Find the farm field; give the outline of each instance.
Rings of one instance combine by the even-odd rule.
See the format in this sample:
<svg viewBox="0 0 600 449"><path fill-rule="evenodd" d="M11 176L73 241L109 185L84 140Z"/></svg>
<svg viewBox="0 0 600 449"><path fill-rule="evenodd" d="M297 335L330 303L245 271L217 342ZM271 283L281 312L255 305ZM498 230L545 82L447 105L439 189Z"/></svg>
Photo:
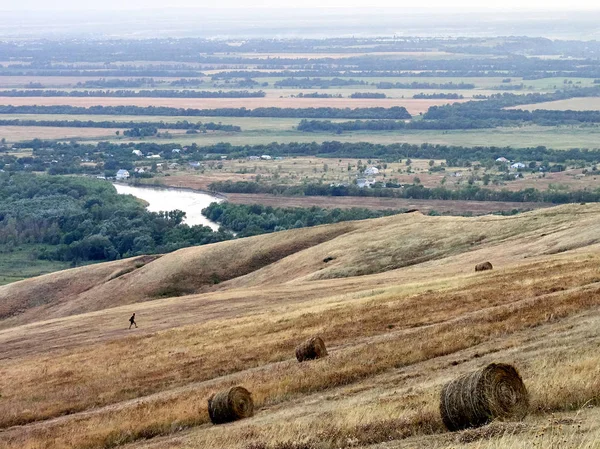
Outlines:
<svg viewBox="0 0 600 449"><path fill-rule="evenodd" d="M94 139L99 138L104 139L114 137L116 131L122 132L123 128L92 128L70 127L54 127L32 126L27 127L23 126L0 126L0 138L5 138L7 142L16 142L26 140L30 140L34 138L54 140L58 139L77 138L92 138Z"/></svg>
<svg viewBox="0 0 600 449"><path fill-rule="evenodd" d="M384 107L403 106L412 114L425 113L430 106L448 104L466 100L394 99L390 98L378 99L314 98L181 98L143 98L97 97L0 97L0 104L17 106L22 105L67 105L87 107L96 105L109 106L127 105L140 106L160 106L184 108L212 109L219 108L241 108L254 109L260 107L332 107L339 108Z"/></svg>
<svg viewBox="0 0 600 449"><path fill-rule="evenodd" d="M73 24L62 31L58 22L45 25L27 12L30 27L10 23L0 44L0 90L23 89L29 92L0 95L0 105L145 106L206 109L271 108L270 115L287 115L276 108L380 108L352 113L302 111L309 121L350 115L343 127L309 122L301 128L334 131L301 132L299 118L217 116L52 114L0 114L0 120L60 122L58 126L0 126L0 449L600 449L600 115L600 97L553 99L596 94L600 81L600 42L557 39L554 35L590 35L599 22L589 12L576 17L582 29L569 34L563 16L513 16L510 28L495 15L470 28L476 15L423 16L408 26L390 15L366 30L361 22L373 20L373 8L352 22L337 9L313 21L297 23L302 7L279 23L265 16L265 30L256 26L258 16L227 10L222 22L183 16L171 7L149 33L146 14L94 14L92 26ZM512 364L525 382L528 415L493 420L485 415L481 427L449 432L440 411L440 396L446 383L493 363ZM143 187L203 190L201 207L218 200L205 211L212 227L188 226L179 206L117 194L113 183L138 187L128 190L143 198ZM265 98L109 97L41 96L43 90L122 90L265 91ZM209 397L233 386L248 388L254 403L254 416L224 425L210 424ZM327 357L298 363L296 347L316 335L324 339ZM393 106L405 106L419 129L383 130L407 125L381 121ZM536 102L515 109L553 109L553 114L508 114L502 106ZM101 122L112 128L72 127L70 121ZM420 95L460 94L464 99L413 99ZM353 99L352 93L386 94L385 99ZM303 98L315 92L343 98ZM455 89L462 82L473 89Z"/></svg>
<svg viewBox="0 0 600 449"><path fill-rule="evenodd" d="M283 232L188 249L155 258L133 258L61 272L1 287L4 318L0 320L2 357L0 434L4 448L36 448L48 443L63 448L110 446L212 448L284 447L297 441L309 447L335 448L349 439L354 447L413 447L440 448L495 447L517 441L595 441L598 435L597 364L599 314L598 253L600 207L596 205L570 205L534 211L511 217L428 217L418 213ZM523 421L498 422L479 429L447 433L438 414L439 394L444 382L493 362L511 363L518 368L530 395L530 415ZM256 416L224 426L209 425L206 400L211 393L238 383L252 391ZM293 357L295 344L317 333L324 337L330 356L300 365ZM227 278L217 285L204 283L208 260L212 271ZM168 286L188 289L181 297L158 297ZM489 260L495 265L493 271L474 273L474 263ZM127 331L127 318L135 309L139 329ZM27 299L41 294L45 300L33 304Z"/></svg>
<svg viewBox="0 0 600 449"><path fill-rule="evenodd" d="M28 278L45 274L69 268L69 264L64 262L56 261L50 261L35 259L31 259L31 251L27 248L23 249L1 254L0 261L0 285L3 285L22 280Z"/></svg>
<svg viewBox="0 0 600 449"><path fill-rule="evenodd" d="M416 94L424 92L429 93L437 92L461 94L467 98L473 95L490 95L505 91L520 94L531 92L544 92L553 91L564 86L564 81L570 81L581 87L588 87L593 85L592 80L584 78L546 78L538 80L524 80L518 77L511 77L511 83L504 83L503 78L495 77L401 77L358 77L350 73L337 78L348 79L354 79L368 83L370 85L358 85L354 87L341 87L333 86L329 89L309 88L275 88L273 84L288 77L256 77L255 80L260 83L268 83L268 86L262 86L255 88L264 90L268 96L295 95L301 92L306 93L316 92L335 94L339 93L346 96L355 92L379 92L394 97L405 97L409 98ZM26 89L29 83L38 83L49 89L85 90L77 83L102 79L109 81L122 78L113 76L18 76L2 75L0 79L0 89ZM372 84L381 82L402 83L427 83L442 84L451 82L457 84L462 82L476 85L474 89L378 89ZM211 80L211 76L231 70L205 70L201 71L207 76L196 78L204 84L194 89L207 91L228 89L239 90L233 87L214 87L215 84L219 85L223 80ZM146 87L141 89L182 89L168 85L182 77L151 77L158 84L153 88ZM511 85L519 85L524 84L524 89L518 90L509 89ZM296 77L302 78L302 71L297 71ZM329 80L334 77L317 77L324 80ZM259 68L251 71L261 71ZM277 70L262 70L271 72Z"/></svg>
<svg viewBox="0 0 600 449"><path fill-rule="evenodd" d="M195 116L152 116L118 115L82 115L60 114L26 114L4 115L0 115L0 120L9 118L13 119L28 120L47 120L52 121L59 120L72 121L105 121L128 122L157 122L174 123L184 121L195 123L201 122L204 123L212 122L240 126L243 131L249 131L260 130L264 131L283 130L290 130L297 126L300 120L297 118L287 118L271 117L267 118L257 117L234 117L212 116L201 117ZM336 122L345 121L345 119L333 119L332 121Z"/></svg>
<svg viewBox="0 0 600 449"><path fill-rule="evenodd" d="M522 210L531 210L551 206L545 203L466 201L438 200L426 200L382 198L348 197L286 197L277 195L261 194L239 194L231 193L225 195L229 202L237 204L258 204L275 207L311 207L315 206L325 208L365 208L375 210L398 209L404 209L408 210L417 209L422 213L427 214L433 211L445 214L460 215L468 214L481 215L503 211Z"/></svg>
<svg viewBox="0 0 600 449"><path fill-rule="evenodd" d="M500 147L509 146L518 148L542 146L557 149L584 148L600 148L600 129L594 126L584 127L559 126L555 127L527 126L525 127L510 127L479 130L451 130L447 131L427 130L413 130L370 132L346 132L341 134L327 133L306 133L294 131L270 131L266 129L243 133L237 133L219 137L208 135L188 135L172 138L173 143L190 144L195 142L199 145L211 145L221 142L227 142L235 145L254 144L265 144L273 142L320 142L329 141L352 142L369 142L386 144L403 142L417 144L425 143L467 146L487 146L491 144ZM264 124L268 125L270 119L265 119ZM211 118L205 117L203 121L210 121Z"/></svg>
<svg viewBox="0 0 600 449"><path fill-rule="evenodd" d="M600 109L600 97L587 97L585 98L574 98L549 102L535 104L533 105L524 105L511 108L512 109L534 110L538 109L562 111L567 110L585 111L586 110L596 110Z"/></svg>
<svg viewBox="0 0 600 449"><path fill-rule="evenodd" d="M211 183L227 181L253 181L259 177L261 182L279 185L297 185L305 182L316 183L341 183L352 184L356 178L368 178L382 182L390 181L401 184L412 184L418 177L418 182L425 187L432 188L444 186L449 189L463 188L467 185L471 176L481 177L487 174L493 179L502 173L495 166L488 170L481 168L474 170L470 168L448 166L442 171L429 172L429 160L417 159L411 160L410 170L405 162L393 163L386 163L375 176L362 175L357 168L359 164L382 167L380 162L346 158L341 159L308 157L294 157L281 160L263 161L231 160L204 164L201 171L190 169L163 170L170 176L154 178L161 184L174 187L195 189L209 191ZM534 170L522 170L521 177L497 183L490 182L485 188L496 190L508 190L515 191L532 188L544 191L551 189L558 190L594 190L598 184L598 175L586 176L584 172L585 167L543 174ZM351 199L330 197L326 200L318 197L296 199L305 203L326 201L331 204L343 204L354 201L367 204L374 210L381 199L388 202L389 198L356 197ZM486 206L478 212L495 212L491 204ZM261 204L271 195L263 196L259 195L255 197ZM231 201L238 202L236 194L226 194ZM459 211L456 203L443 209L447 211L455 209ZM445 161L436 160L434 166L445 165ZM509 206L505 205L501 209L522 208L515 205ZM247 203L251 197L242 195L243 202ZM534 208L533 204L528 204L524 209ZM472 211L474 205L468 204ZM281 199L282 207L285 199ZM280 201L275 199L268 201Z"/></svg>

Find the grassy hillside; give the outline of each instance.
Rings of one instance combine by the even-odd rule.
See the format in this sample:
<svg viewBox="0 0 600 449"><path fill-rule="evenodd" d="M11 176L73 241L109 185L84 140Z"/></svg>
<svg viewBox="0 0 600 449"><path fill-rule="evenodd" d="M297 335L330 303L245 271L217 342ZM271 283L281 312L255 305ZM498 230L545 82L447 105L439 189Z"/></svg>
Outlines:
<svg viewBox="0 0 600 449"><path fill-rule="evenodd" d="M298 449L356 447L399 448L492 448L561 447L566 439L573 448L597 447L600 442L598 361L600 313L600 205L569 205L508 217L427 217L418 213L283 232L181 250L158 258L138 258L64 271L0 287L3 318L0 322L0 448L58 448L159 447L267 449ZM531 396L531 414L522 422L498 422L480 429L451 433L444 430L438 411L438 395L445 381L491 362L513 363L519 369ZM238 383L253 392L257 415L247 420L221 426L209 425L206 399L215 391ZM317 332L325 339L330 355L322 360L297 364L293 347ZM494 271L474 273L474 264L488 260L494 264ZM129 314L137 312L139 329L127 331Z"/></svg>

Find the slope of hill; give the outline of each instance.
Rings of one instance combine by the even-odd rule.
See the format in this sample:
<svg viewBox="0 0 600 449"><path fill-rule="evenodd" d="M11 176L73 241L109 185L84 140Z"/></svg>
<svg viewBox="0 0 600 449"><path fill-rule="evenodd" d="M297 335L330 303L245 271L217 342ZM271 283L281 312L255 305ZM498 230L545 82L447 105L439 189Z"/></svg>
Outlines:
<svg viewBox="0 0 600 449"><path fill-rule="evenodd" d="M1 287L0 360L0 448L103 448L120 446L264 449L299 449L353 447L461 447L555 447L567 437L574 447L593 447L600 438L599 411L600 285L600 205L569 205L508 217L428 217L418 213L283 232L182 250L156 258L138 258L61 272ZM482 429L446 433L437 411L440 388L446 380L494 361L516 364L531 394L531 414L524 422L495 423ZM252 391L257 410L256 417L224 426L208 425L206 398L213 392L237 383ZM325 359L299 365L294 359L294 345L317 333L324 337L331 355ZM487 260L494 264L494 271L474 273L474 264ZM130 312L137 311L139 330L126 330Z"/></svg>

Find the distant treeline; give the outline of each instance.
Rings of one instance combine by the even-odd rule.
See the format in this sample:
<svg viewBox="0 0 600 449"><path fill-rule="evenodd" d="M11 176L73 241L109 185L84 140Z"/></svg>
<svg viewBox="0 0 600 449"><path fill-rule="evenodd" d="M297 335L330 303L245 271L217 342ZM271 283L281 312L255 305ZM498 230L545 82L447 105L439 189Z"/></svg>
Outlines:
<svg viewBox="0 0 600 449"><path fill-rule="evenodd" d="M527 111L519 109L506 109L515 106L540 103L579 97L600 97L600 87L595 87L571 89L544 94L535 93L520 95L510 93L494 94L484 101L471 101L463 103L455 103L451 105L433 106L422 116L426 120L453 120L458 122L479 121L489 122L491 126L501 126L507 124L521 122L531 122L543 125L565 124L579 122L596 123L600 122L600 111L595 110L587 111L558 111L538 109L533 111Z"/></svg>
<svg viewBox="0 0 600 449"><path fill-rule="evenodd" d="M341 222L351 220L359 220L392 215L405 212L401 210L394 210L376 211L363 208L337 209L326 209L317 207L305 208L292 207L287 208L264 206L258 204L250 205L239 205L226 202L212 203L206 208L202 212L207 218L222 225L225 229L234 231L238 237L244 237L296 228L300 228Z"/></svg>
<svg viewBox="0 0 600 449"><path fill-rule="evenodd" d="M522 123L516 120L512 121L506 121L491 119L482 120L476 119L459 119L451 117L447 119L433 120L402 121L390 120L358 120L343 122L333 122L330 120L313 120L303 119L296 128L300 131L309 132L328 132L341 133L347 131L370 130L374 131L397 130L446 130L469 129L482 129L491 128L497 126L516 126Z"/></svg>
<svg viewBox="0 0 600 449"><path fill-rule="evenodd" d="M97 88L101 89L112 88L130 88L153 87L160 85L168 85L173 87L188 88L201 86L206 84L202 78L183 78L171 81L156 80L153 78L140 78L118 79L107 79L103 78L96 80L90 80L82 82L78 82L75 86L79 88ZM242 79L231 83L227 83L228 87L232 87L251 88L259 86L259 83L251 79ZM44 87L40 85L36 88Z"/></svg>
<svg viewBox="0 0 600 449"><path fill-rule="evenodd" d="M157 77L181 77L185 78L204 77L204 73L198 70L182 69L160 68L145 68L133 67L129 68L97 69L55 68L56 69L25 67L0 67L0 76L41 76L46 77L50 76L73 77Z"/></svg>
<svg viewBox="0 0 600 449"><path fill-rule="evenodd" d="M200 122L194 123L186 121L179 121L174 123L161 121L157 122L119 121L94 121L90 120L86 121L74 120L21 120L19 119L5 120L0 119L0 126L18 126L63 127L88 128L147 128L170 129L179 129L203 131L204 130L234 132L240 132L241 128L238 126L211 122L205 123Z"/></svg>
<svg viewBox="0 0 600 449"><path fill-rule="evenodd" d="M333 94L316 92L310 93L306 93L306 94L301 92L295 96L296 98L342 98L342 94ZM294 96L293 94L292 97L294 97Z"/></svg>
<svg viewBox="0 0 600 449"><path fill-rule="evenodd" d="M214 232L211 228L203 226L189 226L183 223L186 214L179 210L168 212L150 212L132 195L118 195L114 187L108 182L88 178L0 173L0 244L34 251L32 256L42 259L58 260L74 262L111 260L143 254L165 253L189 246L212 243L233 238L230 232Z"/></svg>
<svg viewBox="0 0 600 449"><path fill-rule="evenodd" d="M362 130L379 131L383 131L403 129L407 129L407 125L404 121L388 120L360 120L345 122L333 122L329 120L311 120L303 119L296 128L300 131L307 132L329 132L340 133L348 131L358 131Z"/></svg>
<svg viewBox="0 0 600 449"><path fill-rule="evenodd" d="M330 79L312 78L306 77L308 78L287 78L274 82L274 87L303 88L322 88L324 89L332 87L340 87L358 85L365 85L369 83L361 80L336 78ZM216 79L214 75L212 79Z"/></svg>
<svg viewBox="0 0 600 449"><path fill-rule="evenodd" d="M73 91L57 90L14 90L0 90L0 97L124 97L181 98L242 98L265 97L266 93L262 90L258 91L205 91L183 90L141 90L137 91L131 90L77 90Z"/></svg>
<svg viewBox="0 0 600 449"><path fill-rule="evenodd" d="M512 90L522 90L526 87L525 86L522 82L521 84L505 84L497 86L493 86L489 89L496 90L505 90L503 91Z"/></svg>
<svg viewBox="0 0 600 449"><path fill-rule="evenodd" d="M484 146L469 147L445 145L396 143L387 145L364 142L357 143L332 141L322 143L310 142L273 143L258 145L232 145L227 143L205 146L200 146L194 143L186 147L185 151L176 156L196 160L223 155L231 159L266 154L285 157L298 156L314 156L332 158L378 159L391 162L408 159L447 160L449 166L460 166L470 162L492 163L501 156L514 161L533 161L564 164L570 161L584 162L593 164L600 163L600 150L575 149L563 150L554 150L542 146L523 148ZM145 153L161 154L165 158L173 157L172 148L184 149L180 144L162 144L151 142L124 143L102 142L96 145L92 144L49 141L35 139L12 144L14 148L32 148L34 155L51 160L62 154L69 156L68 161L77 156L97 154L100 159L106 159L108 154L121 161L132 160L132 150L138 149Z"/></svg>
<svg viewBox="0 0 600 449"><path fill-rule="evenodd" d="M150 87L154 87L156 83L153 78L113 79L108 79L103 78L95 80L89 80L77 83L75 87L84 88L131 88Z"/></svg>
<svg viewBox="0 0 600 449"><path fill-rule="evenodd" d="M568 161L584 161L590 163L600 163L600 150L575 149L563 150L554 150L542 146L522 148L487 146L480 146L470 147L434 144L419 144L398 143L386 145L366 142L354 143L348 142L330 141L321 143L300 143L300 142L237 146L225 143L212 146L192 147L188 149L188 154L226 154L233 158L255 155L268 154L274 156L313 156L333 158L377 159L389 161L395 161L407 159L440 159L447 160L449 165L454 166L463 165L463 161L476 162L494 162L496 158L503 157L512 160L564 163Z"/></svg>
<svg viewBox="0 0 600 449"><path fill-rule="evenodd" d="M252 109L238 108L198 109L149 106L145 107L137 106L100 106L82 107L65 105L53 106L39 106L35 105L23 106L0 105L0 114L59 114L90 115L119 115L152 116L158 115L167 116L218 116L241 117L277 117L300 118L336 118L359 119L408 119L412 117L404 107L397 107L385 108L381 107L365 108L332 108L328 107L312 108L279 108L273 107Z"/></svg>
<svg viewBox="0 0 600 449"><path fill-rule="evenodd" d="M211 183L209 187L212 191L230 193L251 193L274 194L284 196L347 196L384 197L431 200L458 200L481 201L522 202L539 202L559 204L583 202L600 202L600 190L556 191L541 191L531 188L517 191L501 190L492 190L475 185L471 185L457 189L450 189L443 187L427 188L420 184L413 184L400 187L388 188L384 187L368 188L360 188L355 185L306 184L294 186L280 185L271 185L248 181L225 181Z"/></svg>
<svg viewBox="0 0 600 449"><path fill-rule="evenodd" d="M5 61L16 60L30 60L33 67L46 67L50 61L79 63L85 61L109 66L122 61L169 61L195 63L231 63L237 61L246 61L250 64L264 66L281 63L305 65L306 60L315 64L347 64L358 60L362 66L365 59L390 59L380 56L383 52L429 52L438 51L464 55L448 59L436 59L435 62L462 62L471 67L472 56L467 57L463 54L478 55L487 62L485 68L506 69L505 64L492 65L497 60L509 60L512 68L564 69L570 65L590 65L589 59L596 57L600 52L600 45L594 41L555 40L538 38L516 37L491 39L487 38L410 37L385 40L360 36L359 37L312 39L283 39L249 38L232 46L231 41L224 39L191 38L115 39L85 40L31 39L34 45L24 46L21 41L4 40L0 44L0 51ZM327 58L319 53L355 53L359 50L376 53L363 57ZM313 58L302 58L276 57L293 53L312 54ZM550 55L573 56L573 58L538 59L534 55ZM254 53L269 53L274 61L250 56ZM245 58L235 52L244 53Z"/></svg>
<svg viewBox="0 0 600 449"><path fill-rule="evenodd" d="M408 83L394 82L396 83L388 82L379 82L374 85L380 89L462 89L475 89L475 84L462 82L458 83L451 82L445 83L439 83L417 82Z"/></svg>
<svg viewBox="0 0 600 449"><path fill-rule="evenodd" d="M416 94L412 97L415 99L463 99L464 97L465 96L459 94L453 93L435 93L431 94L419 93L420 94Z"/></svg>
<svg viewBox="0 0 600 449"><path fill-rule="evenodd" d="M386 94L382 93L366 92L358 92L354 93L349 96L350 98L359 99L381 99L386 98Z"/></svg>
<svg viewBox="0 0 600 449"><path fill-rule="evenodd" d="M466 69L419 71L401 70L361 69L351 68L345 69L335 68L325 68L315 69L312 67L303 69L301 73L306 76L319 77L350 77L359 78L363 77L394 78L466 78L475 77L496 78L508 75L516 77L521 77L525 80L534 80L557 77L599 78L600 74L600 69L579 67L576 71L532 71L515 69L511 70L480 70ZM277 78L284 76L298 76L298 71L268 71L237 70L233 71L224 71L212 76L214 80L252 77ZM394 87L395 82L381 82L382 88L412 88L412 83L398 83L398 87ZM423 82L413 88L427 89L424 84L430 84L434 89L445 88L446 83L427 83ZM451 89L457 89L456 85L461 83L456 83ZM464 83L468 87L470 83ZM463 88L470 89L470 87Z"/></svg>

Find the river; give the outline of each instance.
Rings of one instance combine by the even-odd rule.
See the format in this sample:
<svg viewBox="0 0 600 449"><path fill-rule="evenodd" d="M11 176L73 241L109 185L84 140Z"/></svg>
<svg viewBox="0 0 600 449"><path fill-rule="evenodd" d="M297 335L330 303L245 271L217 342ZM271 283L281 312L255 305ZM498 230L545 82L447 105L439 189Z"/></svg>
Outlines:
<svg viewBox="0 0 600 449"><path fill-rule="evenodd" d="M221 202L223 200L210 194L188 190L145 187L137 187L120 184L113 184L119 194L130 194L147 202L149 211L155 212L162 211L169 211L177 209L184 211L186 215L184 222L189 225L202 225L211 227L214 230L218 230L219 226L218 224L209 220L201 213L202 209L206 207L213 202Z"/></svg>

